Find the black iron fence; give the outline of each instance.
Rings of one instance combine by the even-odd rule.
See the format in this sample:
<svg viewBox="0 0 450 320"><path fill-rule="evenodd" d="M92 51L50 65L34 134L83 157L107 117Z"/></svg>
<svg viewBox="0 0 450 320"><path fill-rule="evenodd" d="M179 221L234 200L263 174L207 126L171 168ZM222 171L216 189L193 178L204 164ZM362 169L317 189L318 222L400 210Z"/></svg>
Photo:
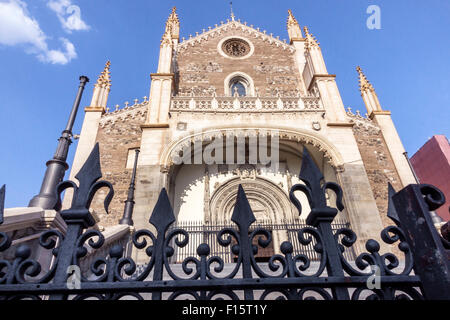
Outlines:
<svg viewBox="0 0 450 320"><path fill-rule="evenodd" d="M232 263L236 262L237 256L232 253L230 246L221 246L217 241L217 236L222 229L227 228L232 228L236 225L230 221L217 222L213 224L206 224L202 221L189 220L191 221L177 221L169 228L169 232L176 229L183 229L189 234L189 242L186 246L176 249L174 254L169 260L170 263L181 263L187 258L196 255L196 250L200 244L205 243L209 245L210 249L210 255L220 257L226 263ZM308 226L304 219L282 219L276 223L270 220L258 220L250 227L249 231L252 232L256 229L261 228L270 232L271 236L274 240L272 244L265 248L260 247L257 241L254 241L259 251L255 255L255 260L259 262L266 262L276 253L280 253L279 246L283 241L287 241L291 243L293 247L293 255L304 254L311 261L320 261L320 256L314 248L318 244L314 238L310 243L305 245L301 244L297 236L298 231ZM342 219L335 219L331 225L333 232L343 228L349 228L350 224ZM353 247L344 247L343 256L349 261L354 261L355 255Z"/></svg>
<svg viewBox="0 0 450 320"><path fill-rule="evenodd" d="M300 191L306 194L311 209L304 225L299 224L287 230L288 238L277 240L277 230L272 226L258 225L243 189L240 185L230 225L213 231L215 235L198 244L185 228L173 227L175 219L166 190L162 190L149 220L157 232L146 229L137 230L131 238L133 250L141 250L148 260L142 270L138 270L135 260L124 255L124 245L118 244L111 247L106 257L99 257L91 263L89 277L80 270L80 262L88 253L87 246L100 251L105 242L101 232L91 228L96 223L89 210L93 197L100 188L107 187L110 191L105 201L106 211L113 194L112 184L99 180L101 176L98 143L78 174L79 186L71 181L61 182L56 189L59 196L66 188L74 188L72 207L59 213L68 226L65 235L57 230L48 230L40 236L39 245L52 255L53 262L49 269L43 269L37 260L31 259L31 249L25 244L18 246L13 260L0 260L0 299L97 299L104 300L127 299L167 299L188 298L206 300L219 298L252 300L277 298L299 300L311 298L331 300L388 299L450 299L450 262L448 258L450 243L437 233L430 216L430 210L434 210L445 203L445 198L439 190L429 185L410 185L396 193L390 186L388 215L395 224L380 231L382 242L397 246L401 254L397 256L390 252L383 253L379 242L370 238L365 244L366 250L350 261L345 249L352 248L357 239L356 234L346 226L333 224L338 212L343 210L342 191L337 183L326 182L305 148L299 177L304 183L291 186L290 199L300 215L303 208L293 192ZM169 263L180 249L187 247L194 242L195 251L178 265ZM215 248L220 246L231 252L234 262L228 265ZM11 240L6 233L0 233L0 252L11 247ZM325 195L327 188L336 194L336 208L327 206ZM0 212L3 208L4 189L0 189ZM269 249L270 254L262 253L262 249ZM268 259L257 261L265 254ZM175 273L174 266L180 267Z"/></svg>

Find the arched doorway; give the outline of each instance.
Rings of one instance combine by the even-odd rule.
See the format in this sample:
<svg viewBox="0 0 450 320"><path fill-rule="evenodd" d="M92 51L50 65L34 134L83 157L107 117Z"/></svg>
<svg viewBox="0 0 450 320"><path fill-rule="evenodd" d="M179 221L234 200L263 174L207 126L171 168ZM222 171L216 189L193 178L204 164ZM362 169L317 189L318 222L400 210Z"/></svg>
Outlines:
<svg viewBox="0 0 450 320"><path fill-rule="evenodd" d="M273 240L267 248L259 248L256 259L262 260L270 258L275 252L277 253L281 243L287 240L288 236L286 230L277 230L272 227L294 218L290 203L286 192L272 182L263 178L257 177L255 173L256 167L249 165L242 165L240 168L240 177L229 180L216 189L211 197L209 215L205 219L210 225L225 225L231 221L239 184L243 187L256 220L255 226L261 225L271 232ZM255 245L257 239L254 239Z"/></svg>

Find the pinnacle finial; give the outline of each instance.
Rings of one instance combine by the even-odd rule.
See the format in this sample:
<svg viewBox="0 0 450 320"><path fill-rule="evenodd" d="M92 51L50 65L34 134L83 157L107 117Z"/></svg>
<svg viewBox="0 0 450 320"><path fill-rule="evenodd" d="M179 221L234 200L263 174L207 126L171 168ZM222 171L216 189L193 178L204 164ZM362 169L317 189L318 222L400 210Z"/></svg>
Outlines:
<svg viewBox="0 0 450 320"><path fill-rule="evenodd" d="M104 70L101 72L95 85L99 87L110 88L111 84L110 73L110 69L111 63L109 59L105 64Z"/></svg>
<svg viewBox="0 0 450 320"><path fill-rule="evenodd" d="M356 69L359 75L359 86L361 93L364 91L369 90L373 92L375 91L372 85L367 78L363 72L360 66L357 66Z"/></svg>
<svg viewBox="0 0 450 320"><path fill-rule="evenodd" d="M172 25L168 23L166 26L166 29L162 37L161 42L161 47L165 45L171 45L172 43Z"/></svg>
<svg viewBox="0 0 450 320"><path fill-rule="evenodd" d="M314 47L319 47L319 43L315 37L310 33L308 27L306 26L305 25L303 29L304 31L306 40L306 48L308 49Z"/></svg>
<svg viewBox="0 0 450 320"><path fill-rule="evenodd" d="M356 69L359 75L359 88L365 104L366 106L367 112L369 115L374 111L381 111L383 110L379 101L376 93L374 88L365 75L362 70L360 66L357 66Z"/></svg>
<svg viewBox="0 0 450 320"><path fill-rule="evenodd" d="M287 29L289 36L291 44L293 43L291 42L298 40L303 39L303 37L302 32L298 23L298 22L289 8L288 12L287 25Z"/></svg>
<svg viewBox="0 0 450 320"><path fill-rule="evenodd" d="M168 22L172 22L179 23L179 19L177 14L176 11L176 7L174 7L176 6L172 7L172 9L171 13L168 18Z"/></svg>
<svg viewBox="0 0 450 320"><path fill-rule="evenodd" d="M288 26L293 25L298 25L298 22L294 16L291 10L292 9L288 9L288 13L287 24Z"/></svg>
<svg viewBox="0 0 450 320"><path fill-rule="evenodd" d="M230 8L231 14L230 15L233 22L235 20L235 16L233 11L232 2L231 0L230 3Z"/></svg>
<svg viewBox="0 0 450 320"><path fill-rule="evenodd" d="M176 7L174 6L166 22L165 30L165 34L170 33L171 38L174 39L178 39L179 37L179 27L180 25L178 16L176 12Z"/></svg>

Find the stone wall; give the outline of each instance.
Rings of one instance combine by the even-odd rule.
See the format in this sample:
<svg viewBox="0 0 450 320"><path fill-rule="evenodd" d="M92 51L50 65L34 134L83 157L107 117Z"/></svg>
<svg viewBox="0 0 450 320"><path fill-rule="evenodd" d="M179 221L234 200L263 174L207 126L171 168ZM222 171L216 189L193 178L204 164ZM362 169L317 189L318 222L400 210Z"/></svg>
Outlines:
<svg viewBox="0 0 450 320"><path fill-rule="evenodd" d="M400 190L402 186L399 176L396 170L392 159L388 150L381 131L375 122L373 122L368 119L349 114L353 119L355 123L353 130L357 143L372 190L384 227L394 224L387 216L388 196L388 183L389 181L396 191Z"/></svg>
<svg viewBox="0 0 450 320"><path fill-rule="evenodd" d="M189 95L193 89L194 95L199 96L203 95L211 96L215 89L217 95L224 95L224 80L230 74L237 71L243 72L252 78L255 89L262 96L276 96L277 92L283 95L296 95L298 90L303 90L302 80L294 60L294 48L286 44L280 46L281 41L276 41L268 35L260 38L232 25L225 29L217 30L215 34L200 42L194 42L185 46L180 45L177 51L176 62L176 87L179 95ZM252 55L244 59L234 59L219 53L218 46L221 40L233 36L243 38L252 43L254 50Z"/></svg>
<svg viewBox="0 0 450 320"><path fill-rule="evenodd" d="M119 110L115 112L104 114L101 120L96 140L99 144L100 148L100 154L101 168L103 175L102 179L109 181L113 185L115 194L109 208L109 214L106 214L103 205L103 200L107 193L107 188L102 188L95 197L92 206L100 220L99 224L102 226L109 226L116 225L122 216L124 206L131 177L132 168L126 168L128 152L131 149L140 147L141 137L141 130L140 125L144 123L146 106L137 106L132 108Z"/></svg>

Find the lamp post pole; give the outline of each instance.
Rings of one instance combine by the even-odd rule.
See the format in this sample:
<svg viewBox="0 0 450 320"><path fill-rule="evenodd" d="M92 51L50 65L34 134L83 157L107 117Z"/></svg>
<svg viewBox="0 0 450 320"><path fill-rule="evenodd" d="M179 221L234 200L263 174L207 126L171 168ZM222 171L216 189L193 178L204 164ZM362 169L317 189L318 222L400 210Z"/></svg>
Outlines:
<svg viewBox="0 0 450 320"><path fill-rule="evenodd" d="M120 219L119 224L125 224L130 225L130 226L134 224L132 218L133 211L135 202L134 200L135 182L137 165L138 161L138 157L140 150L136 148L135 152L135 156L133 170L131 179L128 191L128 195L126 200L125 203L123 217Z"/></svg>
<svg viewBox="0 0 450 320"><path fill-rule="evenodd" d="M28 207L40 207L44 209L53 209L57 202L56 186L64 179L65 172L68 168L68 165L66 161L68 153L69 145L71 144L72 130L85 85L90 80L85 76L80 76L80 82L75 100L66 126L61 136L58 140L58 145L53 158L46 163L47 168L45 174L39 194L33 197L29 203Z"/></svg>

